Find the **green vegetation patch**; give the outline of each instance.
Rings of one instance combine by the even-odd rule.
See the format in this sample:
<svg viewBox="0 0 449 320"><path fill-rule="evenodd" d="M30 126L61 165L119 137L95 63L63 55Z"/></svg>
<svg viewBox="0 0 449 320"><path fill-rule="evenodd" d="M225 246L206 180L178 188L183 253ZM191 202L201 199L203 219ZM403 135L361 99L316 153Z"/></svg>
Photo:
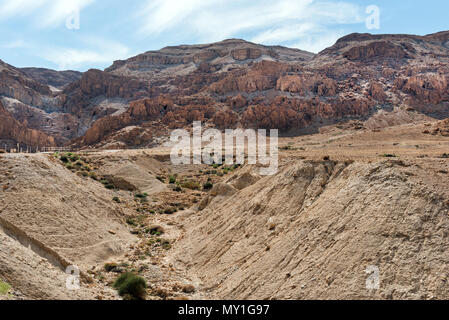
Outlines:
<svg viewBox="0 0 449 320"><path fill-rule="evenodd" d="M127 272L118 277L113 286L124 299L129 300L141 300L145 298L147 285L145 279L133 273Z"/></svg>
<svg viewBox="0 0 449 320"><path fill-rule="evenodd" d="M8 294L8 293L11 288L11 287L8 283L4 282L1 279L0 281L0 295L4 295Z"/></svg>

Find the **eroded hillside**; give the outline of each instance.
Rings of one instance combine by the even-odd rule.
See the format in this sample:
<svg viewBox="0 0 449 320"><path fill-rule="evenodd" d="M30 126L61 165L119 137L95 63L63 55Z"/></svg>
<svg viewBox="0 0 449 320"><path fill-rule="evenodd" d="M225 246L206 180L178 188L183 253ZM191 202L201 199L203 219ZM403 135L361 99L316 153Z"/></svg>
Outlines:
<svg viewBox="0 0 449 320"><path fill-rule="evenodd" d="M120 274L130 270L142 276L148 281L147 299L378 299L448 299L447 283L449 208L449 138L444 134L445 122L425 122L371 130L368 122L323 128L318 135L281 139L279 171L273 176L261 177L257 166L195 165L175 166L170 163L169 148L120 151L102 151L68 154L1 154L0 187L0 279L12 286L9 299L120 299L111 285ZM83 276L82 289L74 292L65 290L65 267L70 264L79 265ZM368 290L366 268L376 266L380 272L379 290Z"/></svg>

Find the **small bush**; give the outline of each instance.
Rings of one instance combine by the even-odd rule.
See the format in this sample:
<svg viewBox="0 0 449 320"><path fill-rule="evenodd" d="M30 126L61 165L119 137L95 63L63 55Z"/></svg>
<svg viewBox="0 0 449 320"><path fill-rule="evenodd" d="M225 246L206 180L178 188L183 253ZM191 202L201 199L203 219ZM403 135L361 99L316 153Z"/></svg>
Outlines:
<svg viewBox="0 0 449 320"><path fill-rule="evenodd" d="M382 157L389 158L395 158L398 156L394 154L385 154L383 155L382 156Z"/></svg>
<svg viewBox="0 0 449 320"><path fill-rule="evenodd" d="M175 208L171 207L164 210L165 215L166 214L172 214L176 212L178 210Z"/></svg>
<svg viewBox="0 0 449 320"><path fill-rule="evenodd" d="M170 250L172 247L169 241L167 240L163 240L161 243L162 248L165 250Z"/></svg>
<svg viewBox="0 0 449 320"><path fill-rule="evenodd" d="M68 155L69 159L73 162L75 162L79 161L80 157L78 155L74 154L70 155Z"/></svg>
<svg viewBox="0 0 449 320"><path fill-rule="evenodd" d="M181 185L182 189L183 188L194 190L198 190L202 187L201 186L198 182L194 181L184 181Z"/></svg>
<svg viewBox="0 0 449 320"><path fill-rule="evenodd" d="M169 177L169 183L171 184L175 184L177 180L175 176L171 175Z"/></svg>
<svg viewBox="0 0 449 320"><path fill-rule="evenodd" d="M148 233L152 234L150 235L158 236L162 235L164 232L162 228L160 227L152 227L154 228L150 228Z"/></svg>
<svg viewBox="0 0 449 320"><path fill-rule="evenodd" d="M145 298L147 285L145 279L133 273L127 272L118 277L113 286L118 292L121 296L127 299L136 300L141 300Z"/></svg>
<svg viewBox="0 0 449 320"><path fill-rule="evenodd" d="M116 263L106 263L104 266L104 270L107 272L111 272L115 270L118 267Z"/></svg>
<svg viewBox="0 0 449 320"><path fill-rule="evenodd" d="M132 218L128 218L126 221L128 225L133 226L137 226L137 222Z"/></svg>
<svg viewBox="0 0 449 320"><path fill-rule="evenodd" d="M68 163L69 162L69 158L65 155L62 155L60 158L60 160L64 163Z"/></svg>
<svg viewBox="0 0 449 320"><path fill-rule="evenodd" d="M11 288L11 286L7 283L0 280L0 295L4 295L8 294L8 293Z"/></svg>
<svg viewBox="0 0 449 320"><path fill-rule="evenodd" d="M213 184L210 182L208 182L204 184L203 187L204 190L211 190L213 188Z"/></svg>
<svg viewBox="0 0 449 320"><path fill-rule="evenodd" d="M182 292L187 293L185 294L190 294L195 292L195 287L192 285L186 285L182 287Z"/></svg>

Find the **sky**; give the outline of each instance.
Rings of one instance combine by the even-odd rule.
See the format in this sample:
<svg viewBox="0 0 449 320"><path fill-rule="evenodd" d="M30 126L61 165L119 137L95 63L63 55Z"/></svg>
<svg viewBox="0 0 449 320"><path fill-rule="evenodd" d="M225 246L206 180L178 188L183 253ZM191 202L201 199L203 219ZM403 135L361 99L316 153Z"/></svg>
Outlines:
<svg viewBox="0 0 449 320"><path fill-rule="evenodd" d="M309 51L316 53L334 44L338 38L353 32L368 33L402 33L423 35L449 29L449 0L412 1L408 0L261 0L54 0L0 0L0 59L17 67L40 67L61 70L74 70L85 71L91 68L103 69L109 66L116 60L125 59L150 50L157 50L169 45L208 43L231 38L238 38L266 45L281 45Z"/></svg>

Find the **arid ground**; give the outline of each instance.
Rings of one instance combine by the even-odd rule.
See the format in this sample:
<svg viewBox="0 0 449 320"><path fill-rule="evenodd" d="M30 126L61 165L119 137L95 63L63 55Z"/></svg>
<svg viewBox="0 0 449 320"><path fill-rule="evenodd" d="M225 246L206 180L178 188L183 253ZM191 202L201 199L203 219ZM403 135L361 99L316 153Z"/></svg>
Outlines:
<svg viewBox="0 0 449 320"><path fill-rule="evenodd" d="M169 148L161 146L151 149L80 152L74 153L0 154L0 280L10 287L7 294L0 294L1 299L121 299L111 285L122 272L133 271L148 280L147 299L449 299L449 293L449 158L449 139L446 122L423 117L410 123L381 127L382 113L366 122L353 122L321 128L320 133L289 138L280 138L280 163L277 175L262 177L256 165L230 166L187 165L175 166L170 163ZM66 289L66 266L75 265L81 270L81 289L73 290ZM366 289L368 275L365 271L368 266L376 266L380 273L380 289Z"/></svg>

